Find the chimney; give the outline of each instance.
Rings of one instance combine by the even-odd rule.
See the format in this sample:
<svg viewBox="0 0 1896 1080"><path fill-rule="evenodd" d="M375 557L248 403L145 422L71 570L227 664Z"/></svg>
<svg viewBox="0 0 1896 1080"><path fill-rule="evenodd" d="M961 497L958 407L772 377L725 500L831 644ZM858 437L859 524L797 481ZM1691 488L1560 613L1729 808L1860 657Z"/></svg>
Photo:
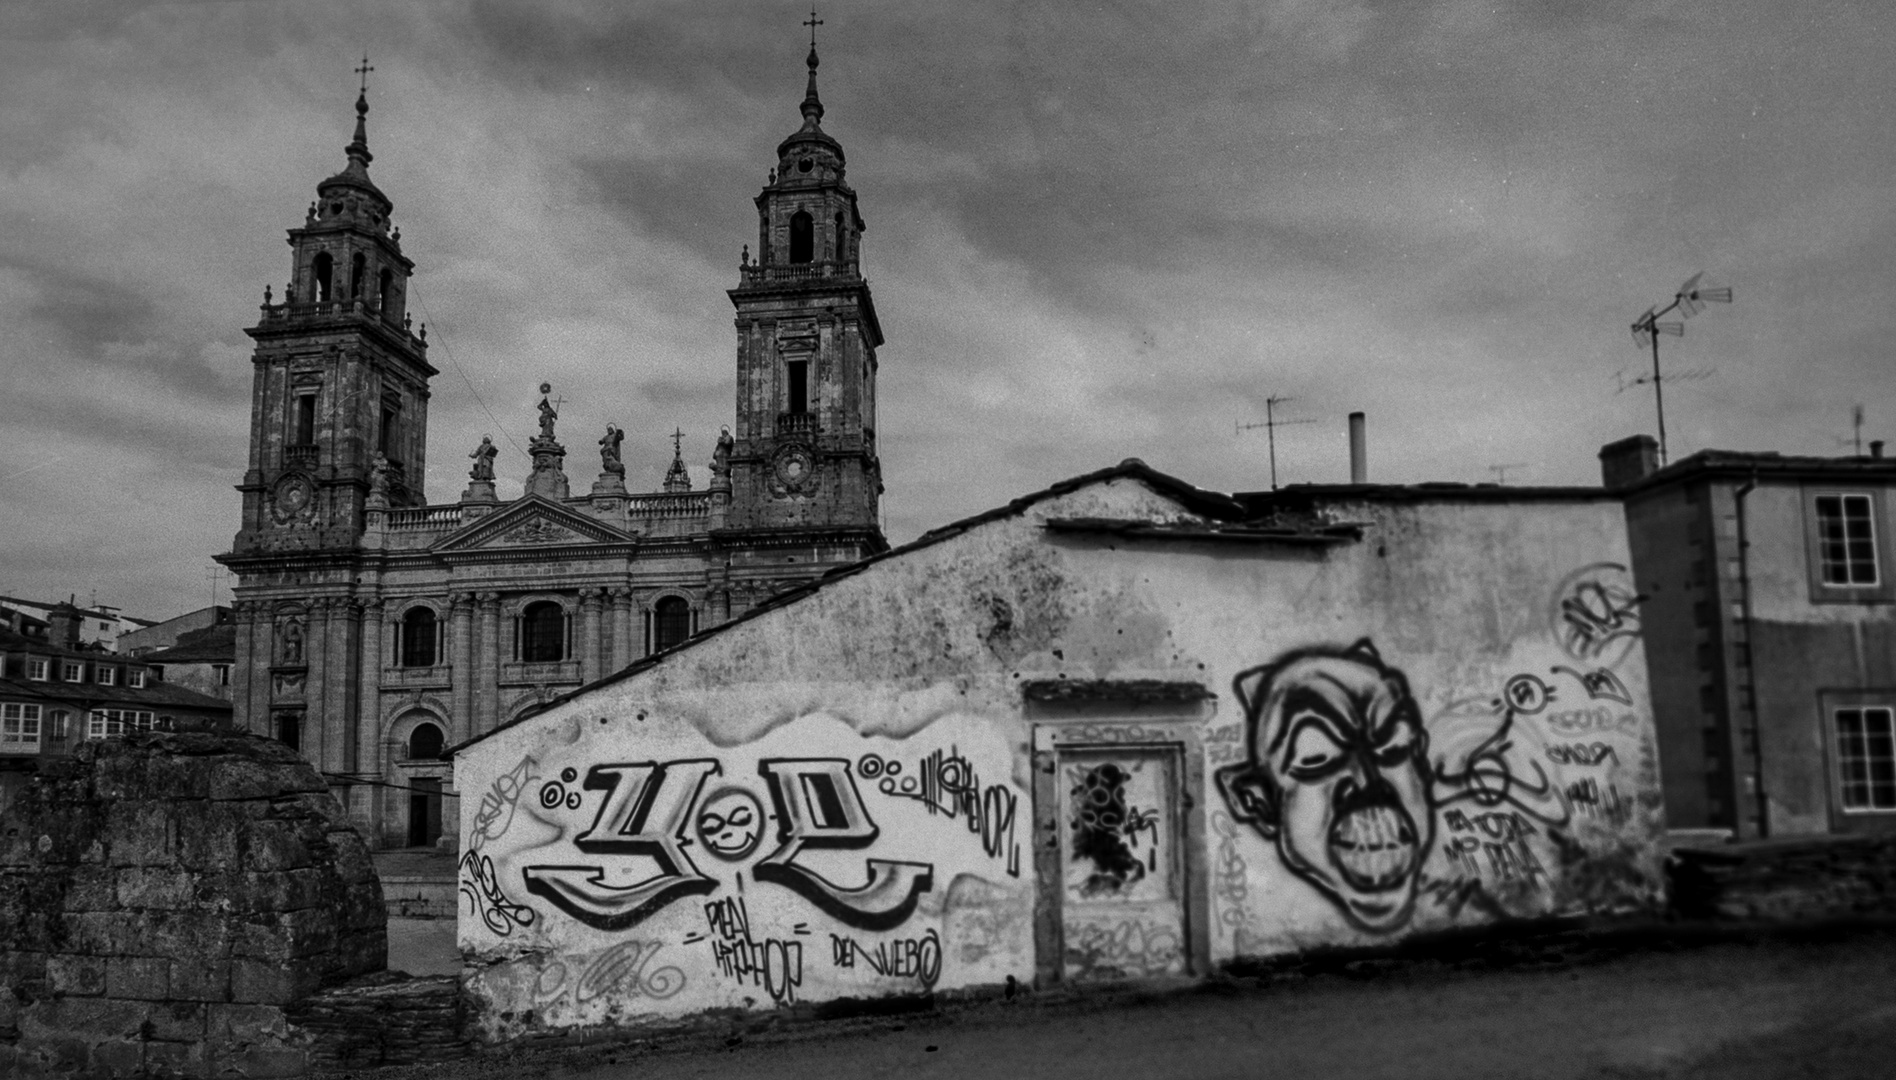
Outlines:
<svg viewBox="0 0 1896 1080"><path fill-rule="evenodd" d="M1653 437L1641 434L1605 445L1599 452L1603 485L1610 490L1632 485L1658 470L1657 443Z"/></svg>
<svg viewBox="0 0 1896 1080"><path fill-rule="evenodd" d="M1873 440L1869 443L1870 457L1874 459L1881 459L1884 455L1884 448L1885 444L1883 440Z"/></svg>
<svg viewBox="0 0 1896 1080"><path fill-rule="evenodd" d="M1366 417L1363 411L1349 413L1348 420L1351 483L1359 485L1368 483L1367 471Z"/></svg>
<svg viewBox="0 0 1896 1080"><path fill-rule="evenodd" d="M50 644L60 647L75 648L79 645L83 615L70 601L54 606L49 612L47 619L49 629L48 636Z"/></svg>

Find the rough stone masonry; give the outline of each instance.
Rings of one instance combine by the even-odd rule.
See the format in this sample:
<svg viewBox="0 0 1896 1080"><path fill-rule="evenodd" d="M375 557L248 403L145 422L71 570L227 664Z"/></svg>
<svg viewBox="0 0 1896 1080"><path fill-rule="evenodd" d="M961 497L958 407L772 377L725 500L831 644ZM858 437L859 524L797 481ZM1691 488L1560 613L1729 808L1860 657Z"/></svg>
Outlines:
<svg viewBox="0 0 1896 1080"><path fill-rule="evenodd" d="M318 990L386 967L386 925L381 890L365 847L312 767L282 744L248 734L190 732L141 734L83 746L71 760L48 763L0 823L0 1076L278 1076L299 1074L306 1066L309 1037L287 1020L283 1007Z"/></svg>

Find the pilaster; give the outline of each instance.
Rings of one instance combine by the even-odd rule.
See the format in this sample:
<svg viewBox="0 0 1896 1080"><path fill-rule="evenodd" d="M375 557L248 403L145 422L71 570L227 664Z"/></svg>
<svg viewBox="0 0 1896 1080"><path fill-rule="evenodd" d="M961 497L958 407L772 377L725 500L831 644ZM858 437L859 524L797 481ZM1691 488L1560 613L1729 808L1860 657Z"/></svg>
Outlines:
<svg viewBox="0 0 1896 1080"><path fill-rule="evenodd" d="M384 602L378 598L368 598L362 602L358 689L356 749L358 754L355 769L359 774L380 776L382 768L380 737L380 685L384 659L383 654L387 616Z"/></svg>
<svg viewBox="0 0 1896 1080"><path fill-rule="evenodd" d="M490 591L478 594L480 617L480 653L476 671L478 692L475 726L470 735L486 732L497 726L499 713L499 676L502 659L499 607L499 593Z"/></svg>
<svg viewBox="0 0 1896 1080"><path fill-rule="evenodd" d="M466 592L454 592L450 594L451 676L451 705L454 715L450 717L451 741L459 741L472 736L475 732L471 724L475 684L472 595Z"/></svg>
<svg viewBox="0 0 1896 1080"><path fill-rule="evenodd" d="M582 682L589 683L600 678L602 590L597 588L581 588L579 592L580 617L577 647Z"/></svg>
<svg viewBox="0 0 1896 1080"><path fill-rule="evenodd" d="M610 658L611 670L617 672L631 663L634 651L632 614L633 606L631 590L625 587L615 587L609 590L611 633Z"/></svg>

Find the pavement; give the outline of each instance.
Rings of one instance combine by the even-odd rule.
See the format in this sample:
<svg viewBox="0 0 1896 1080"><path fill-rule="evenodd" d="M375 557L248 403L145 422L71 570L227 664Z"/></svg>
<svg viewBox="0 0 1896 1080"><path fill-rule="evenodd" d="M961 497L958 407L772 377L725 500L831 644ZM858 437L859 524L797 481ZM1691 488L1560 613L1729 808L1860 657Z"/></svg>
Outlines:
<svg viewBox="0 0 1896 1080"><path fill-rule="evenodd" d="M770 1075L771 1080L1023 1076L1056 1080L1255 1077L1335 1080L1525 1078L1552 1080L1772 1080L1791 1077L1896 1078L1896 926L1885 922L1750 930L1676 926L1442 951L1368 960L1317 956L1208 984L977 997L879 1005L882 1015L822 1019L770 1013L710 1018L689 1032L606 1035L596 1042L498 1047L467 1061L377 1072L382 1076L592 1080Z"/></svg>

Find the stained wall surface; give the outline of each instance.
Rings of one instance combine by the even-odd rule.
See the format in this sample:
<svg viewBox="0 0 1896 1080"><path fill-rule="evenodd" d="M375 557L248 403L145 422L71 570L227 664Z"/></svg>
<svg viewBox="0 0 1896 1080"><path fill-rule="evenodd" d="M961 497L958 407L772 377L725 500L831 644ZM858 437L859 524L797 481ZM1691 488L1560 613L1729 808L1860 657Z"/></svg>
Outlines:
<svg viewBox="0 0 1896 1080"><path fill-rule="evenodd" d="M454 769L464 803L460 937L487 1037L695 1012L1020 982L1204 975L1227 961L1502 920L1636 907L1657 901L1661 795L1647 680L1620 505L1603 498L1331 500L1314 524L1359 523L1360 536L1310 530L1300 541L1210 539L1192 509L1136 476L1118 475L1062 491L877 561L459 751ZM1126 536L1134 522L1171 539Z"/></svg>

